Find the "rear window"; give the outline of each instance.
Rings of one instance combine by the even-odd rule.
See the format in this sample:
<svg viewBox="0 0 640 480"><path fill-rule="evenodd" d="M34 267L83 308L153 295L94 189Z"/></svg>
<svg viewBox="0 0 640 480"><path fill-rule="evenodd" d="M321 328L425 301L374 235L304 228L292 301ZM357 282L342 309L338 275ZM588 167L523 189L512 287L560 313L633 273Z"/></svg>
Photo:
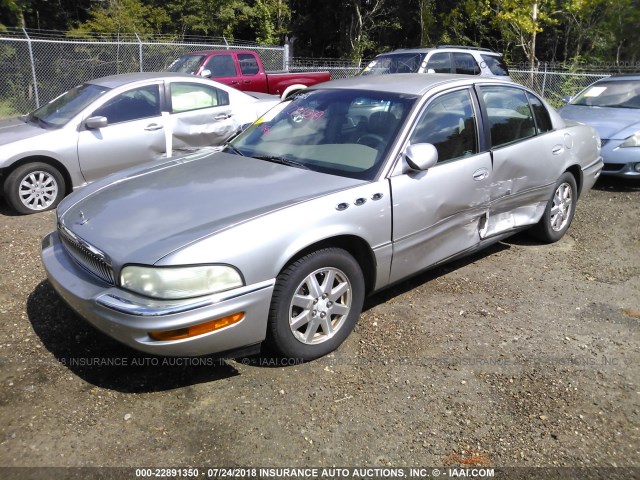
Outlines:
<svg viewBox="0 0 640 480"><path fill-rule="evenodd" d="M491 55L481 54L481 57L486 64L489 69L494 75L501 76L509 76L508 68L502 58L498 56Z"/></svg>
<svg viewBox="0 0 640 480"><path fill-rule="evenodd" d="M474 58L471 54L458 52L453 52L453 60L455 67L455 73L461 74L472 75L479 75L481 71L479 66Z"/></svg>

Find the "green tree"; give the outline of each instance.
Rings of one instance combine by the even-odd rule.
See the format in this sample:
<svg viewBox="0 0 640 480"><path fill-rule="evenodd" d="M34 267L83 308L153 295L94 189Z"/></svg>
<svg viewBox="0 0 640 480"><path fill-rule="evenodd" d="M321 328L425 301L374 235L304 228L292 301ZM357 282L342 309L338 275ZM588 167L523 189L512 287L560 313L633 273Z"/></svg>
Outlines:
<svg viewBox="0 0 640 480"><path fill-rule="evenodd" d="M178 26L178 33L182 35L197 35L234 37L237 30L248 24L253 12L251 8L245 1L239 0L173 0L167 4L166 10L170 13L173 25Z"/></svg>
<svg viewBox="0 0 640 480"><path fill-rule="evenodd" d="M24 27L25 23L23 11L26 7L26 2L19 0L0 0L0 26L7 27Z"/></svg>
<svg viewBox="0 0 640 480"><path fill-rule="evenodd" d="M484 14L510 43L514 46L521 48L526 59L532 64L537 62L536 43L538 39L538 34L544 31L544 25L554 25L558 22L553 16L555 5L555 0L485 0L485 7Z"/></svg>
<svg viewBox="0 0 640 480"><path fill-rule="evenodd" d="M288 2L284 0L255 0L252 10L250 24L254 32L256 41L263 44L272 45L276 45L281 43L284 36L290 32L289 26L291 18L291 11Z"/></svg>
<svg viewBox="0 0 640 480"><path fill-rule="evenodd" d="M170 21L168 14L163 8L145 4L138 0L110 0L106 6L94 8L90 12L90 18L69 31L70 36L81 36L93 33L120 34L125 33L152 34L163 33L165 27Z"/></svg>

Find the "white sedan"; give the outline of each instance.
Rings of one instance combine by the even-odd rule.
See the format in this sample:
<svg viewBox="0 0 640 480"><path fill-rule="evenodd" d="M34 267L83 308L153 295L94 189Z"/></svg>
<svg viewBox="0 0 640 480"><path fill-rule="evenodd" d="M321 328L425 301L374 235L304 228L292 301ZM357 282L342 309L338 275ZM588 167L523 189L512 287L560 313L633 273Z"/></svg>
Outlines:
<svg viewBox="0 0 640 480"><path fill-rule="evenodd" d="M210 80L175 73L132 73L99 78L73 88L30 114L18 118L0 121L0 175L5 199L13 209L20 213L30 213L54 208L65 195L76 189L123 168L173 155L176 151L222 144L246 125L251 123L280 101L279 97L260 94L249 94Z"/></svg>

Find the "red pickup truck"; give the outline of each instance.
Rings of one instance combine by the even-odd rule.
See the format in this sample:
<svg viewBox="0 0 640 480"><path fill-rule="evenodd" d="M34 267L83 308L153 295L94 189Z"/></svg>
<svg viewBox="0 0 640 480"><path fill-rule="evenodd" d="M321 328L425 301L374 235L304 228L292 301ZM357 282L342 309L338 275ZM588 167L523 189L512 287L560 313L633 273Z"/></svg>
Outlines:
<svg viewBox="0 0 640 480"><path fill-rule="evenodd" d="M259 56L254 51L236 50L210 50L195 52L183 55L177 59L168 67L167 71L193 74L210 78L243 91L260 92L264 93L282 95L288 87L295 86L290 90L298 90L319 83L330 80L330 72L309 72L291 73L285 72L267 73Z"/></svg>

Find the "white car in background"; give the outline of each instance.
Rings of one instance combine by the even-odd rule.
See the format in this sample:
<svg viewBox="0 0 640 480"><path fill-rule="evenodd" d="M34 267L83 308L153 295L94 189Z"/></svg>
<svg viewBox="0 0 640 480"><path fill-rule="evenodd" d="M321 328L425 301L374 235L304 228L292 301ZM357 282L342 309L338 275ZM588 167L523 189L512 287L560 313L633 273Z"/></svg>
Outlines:
<svg viewBox="0 0 640 480"><path fill-rule="evenodd" d="M98 179L121 169L172 155L173 151L220 145L242 129L243 125L250 124L280 101L280 97L262 94L248 94L209 79L174 73L130 73L96 79L75 87L33 112L18 118L0 121L0 176L6 201L18 213L31 213L54 208L65 195Z"/></svg>

